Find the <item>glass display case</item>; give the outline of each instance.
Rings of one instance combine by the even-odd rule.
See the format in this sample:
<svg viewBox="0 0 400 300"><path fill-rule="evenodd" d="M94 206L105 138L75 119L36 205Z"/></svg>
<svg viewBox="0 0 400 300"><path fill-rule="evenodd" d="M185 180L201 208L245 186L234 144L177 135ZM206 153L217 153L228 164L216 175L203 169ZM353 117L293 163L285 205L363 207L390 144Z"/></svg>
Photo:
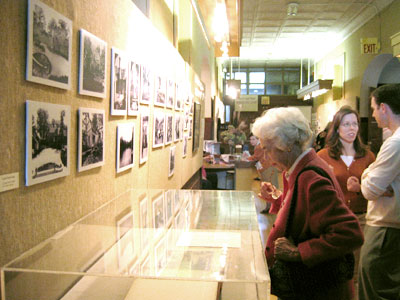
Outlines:
<svg viewBox="0 0 400 300"><path fill-rule="evenodd" d="M2 268L2 300L70 300L83 299L87 300L172 299L250 299L269 299L270 289L270 281L259 231L253 193L236 191L155 190L130 190L109 201L91 213L15 259Z"/></svg>

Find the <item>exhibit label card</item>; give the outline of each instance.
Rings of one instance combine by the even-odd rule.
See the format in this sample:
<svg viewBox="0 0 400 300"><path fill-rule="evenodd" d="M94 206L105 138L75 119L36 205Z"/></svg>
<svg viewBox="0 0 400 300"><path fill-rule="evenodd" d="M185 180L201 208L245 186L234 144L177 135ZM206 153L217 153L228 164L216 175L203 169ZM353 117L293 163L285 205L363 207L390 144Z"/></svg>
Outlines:
<svg viewBox="0 0 400 300"><path fill-rule="evenodd" d="M0 175L0 192L3 192L8 190L15 189L19 187L19 173L17 172L8 174L2 175Z"/></svg>

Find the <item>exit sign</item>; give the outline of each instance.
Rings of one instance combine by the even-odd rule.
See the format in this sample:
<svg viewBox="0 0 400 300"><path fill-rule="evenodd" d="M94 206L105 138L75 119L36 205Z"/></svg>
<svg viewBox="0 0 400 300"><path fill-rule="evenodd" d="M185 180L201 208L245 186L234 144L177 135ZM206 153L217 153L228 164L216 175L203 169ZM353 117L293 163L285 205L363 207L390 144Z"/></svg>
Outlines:
<svg viewBox="0 0 400 300"><path fill-rule="evenodd" d="M377 38L365 38L361 39L361 54L378 54L378 53L380 49L380 45Z"/></svg>

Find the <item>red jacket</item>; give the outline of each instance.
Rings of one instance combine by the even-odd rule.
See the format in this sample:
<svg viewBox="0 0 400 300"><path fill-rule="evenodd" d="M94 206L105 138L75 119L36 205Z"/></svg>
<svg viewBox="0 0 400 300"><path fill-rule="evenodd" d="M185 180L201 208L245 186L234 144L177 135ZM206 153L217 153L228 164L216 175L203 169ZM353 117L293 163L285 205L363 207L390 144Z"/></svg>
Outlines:
<svg viewBox="0 0 400 300"><path fill-rule="evenodd" d="M290 232L290 236L299 242L298 247L303 263L309 266L313 266L327 260L337 257L355 250L363 244L363 236L357 218L344 203L344 199L338 182L326 162L317 156L313 149L301 159L284 185L284 190L281 198L284 203L279 211L278 215L269 235L265 252L268 264L271 268L274 262L274 242L278 237L283 237L293 192L294 183L298 173L306 166L310 165L317 166L325 170L330 176L333 182L334 187L330 180L311 170L306 171L299 176L297 202ZM353 292L352 282L350 281L321 295L316 295L315 299L351 299ZM275 205L280 202L276 201Z"/></svg>

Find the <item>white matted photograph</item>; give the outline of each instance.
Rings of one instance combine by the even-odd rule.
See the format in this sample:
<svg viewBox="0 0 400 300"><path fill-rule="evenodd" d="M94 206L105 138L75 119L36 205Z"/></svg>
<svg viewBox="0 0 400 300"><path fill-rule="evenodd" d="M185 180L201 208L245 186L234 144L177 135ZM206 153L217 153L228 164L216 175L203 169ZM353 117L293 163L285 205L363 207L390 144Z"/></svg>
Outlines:
<svg viewBox="0 0 400 300"><path fill-rule="evenodd" d="M139 64L131 60L128 63L129 77L128 75L129 80L128 87L128 115L133 116L137 115L139 112L140 83L141 79L140 74L140 69L141 69Z"/></svg>
<svg viewBox="0 0 400 300"><path fill-rule="evenodd" d="M175 110L177 111L181 111L182 109L183 104L182 97L182 85L180 84L176 84L176 91L175 96L176 94L175 103Z"/></svg>
<svg viewBox="0 0 400 300"><path fill-rule="evenodd" d="M89 108L79 108L78 155L78 171L80 172L104 165L105 161L104 153L105 141L105 127L104 129L105 114L104 110Z"/></svg>
<svg viewBox="0 0 400 300"><path fill-rule="evenodd" d="M128 61L125 53L122 51L112 46L111 53L112 57L111 64L111 109L110 111L111 115L127 115L127 96L128 74Z"/></svg>
<svg viewBox="0 0 400 300"><path fill-rule="evenodd" d="M175 96L176 90L174 81L170 79L168 79L167 84L167 96L166 107L169 108L174 108Z"/></svg>
<svg viewBox="0 0 400 300"><path fill-rule="evenodd" d="M140 99L140 103L147 104L149 104L151 100L152 95L152 91L154 82L154 78L152 73L149 67L145 65L142 65L141 72L141 86L140 95L141 95Z"/></svg>
<svg viewBox="0 0 400 300"><path fill-rule="evenodd" d="M140 201L140 233L141 247L142 251L146 249L148 247L149 243L149 231L150 223L148 215L148 203L147 196Z"/></svg>
<svg viewBox="0 0 400 300"><path fill-rule="evenodd" d="M164 112L159 111L155 111L153 115L154 120L153 121L153 148L155 148L160 147L164 145L165 131L165 116Z"/></svg>
<svg viewBox="0 0 400 300"><path fill-rule="evenodd" d="M28 186L66 176L70 173L70 162L69 158L70 142L71 120L71 111L70 106L53 104L27 100L26 103L26 121L25 164L25 185Z"/></svg>
<svg viewBox="0 0 400 300"><path fill-rule="evenodd" d="M188 143L188 136L186 133L183 138L183 157L186 157L187 153Z"/></svg>
<svg viewBox="0 0 400 300"><path fill-rule="evenodd" d="M140 140L140 147L139 152L140 150L139 160L140 165L148 160L149 140L149 114L148 110L141 109L141 119Z"/></svg>
<svg viewBox="0 0 400 300"><path fill-rule="evenodd" d="M164 204L164 196L162 192L160 195L156 196L153 200L152 207L153 205L153 226L155 234L155 236L158 236L163 230L165 226Z"/></svg>
<svg viewBox="0 0 400 300"><path fill-rule="evenodd" d="M171 143L173 140L173 115L171 114L165 114L166 123L165 136L165 143L166 145Z"/></svg>
<svg viewBox="0 0 400 300"><path fill-rule="evenodd" d="M176 115L175 113L175 118L174 135L174 142L176 142L180 140L181 138L181 129L180 131L181 125L181 114L177 113Z"/></svg>
<svg viewBox="0 0 400 300"><path fill-rule="evenodd" d="M156 96L154 99L154 105L162 107L165 107L166 103L166 93L167 85L165 77L159 75L155 77L156 92Z"/></svg>
<svg viewBox="0 0 400 300"><path fill-rule="evenodd" d="M169 160L169 168L168 177L170 177L174 174L175 164L175 154L176 146L172 146L174 147L170 147Z"/></svg>
<svg viewBox="0 0 400 300"><path fill-rule="evenodd" d="M193 130L193 120L190 116L189 121L189 134L188 136L190 140L192 138Z"/></svg>
<svg viewBox="0 0 400 300"><path fill-rule="evenodd" d="M71 89L72 40L73 36L72 31L73 26L72 21L38 0L28 0L27 54L26 73L26 80L63 89Z"/></svg>
<svg viewBox="0 0 400 300"><path fill-rule="evenodd" d="M134 123L125 123L121 124L118 124L117 131L117 146L116 161L116 165L117 173L124 171L134 166L134 147L135 143L134 134L135 128Z"/></svg>
<svg viewBox="0 0 400 300"><path fill-rule="evenodd" d="M79 86L78 90L79 94L102 98L106 98L106 77L107 69L106 65L107 49L107 43L82 28L80 31L80 46L79 81Z"/></svg>

